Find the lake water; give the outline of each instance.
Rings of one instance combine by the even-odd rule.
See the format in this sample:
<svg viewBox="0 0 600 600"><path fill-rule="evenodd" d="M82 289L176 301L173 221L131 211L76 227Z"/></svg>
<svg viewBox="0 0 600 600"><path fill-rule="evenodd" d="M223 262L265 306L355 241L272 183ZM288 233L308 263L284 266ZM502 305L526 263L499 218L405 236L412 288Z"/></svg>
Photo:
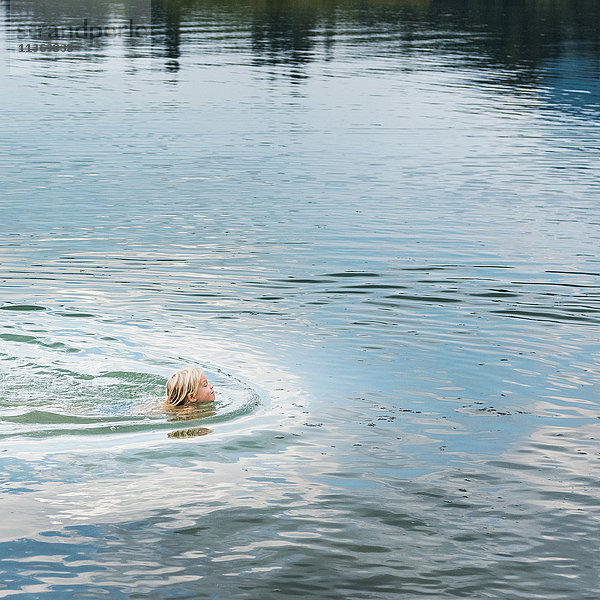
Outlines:
<svg viewBox="0 0 600 600"><path fill-rule="evenodd" d="M464 598L596 600L600 594L598 529L600 525L600 178L600 7L597 2L306 1L41 3L21 1L1 4L3 110L0 114L0 478L0 598L228 599ZM177 421L158 410L168 374L187 364L204 368L217 393L216 412ZM60 43L73 49L19 51L19 44L54 42L50 27L62 26ZM66 30L85 21L106 34L76 38ZM106 29L126 23L140 28L114 35Z"/></svg>

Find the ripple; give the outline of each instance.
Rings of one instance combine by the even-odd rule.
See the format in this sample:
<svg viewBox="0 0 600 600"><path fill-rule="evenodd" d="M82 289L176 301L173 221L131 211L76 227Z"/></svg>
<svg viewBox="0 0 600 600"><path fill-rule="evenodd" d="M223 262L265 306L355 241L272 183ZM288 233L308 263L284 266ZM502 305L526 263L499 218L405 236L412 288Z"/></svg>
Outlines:
<svg viewBox="0 0 600 600"><path fill-rule="evenodd" d="M412 301L422 302L445 303L458 303L462 301L460 299L441 296L410 295L408 294L394 294L385 296L385 298Z"/></svg>
<svg viewBox="0 0 600 600"><path fill-rule="evenodd" d="M519 319L556 322L571 322L594 323L600 323L599 319L581 316L567 315L561 313L548 311L519 310L515 309L505 309L501 310L492 310L491 312L503 316Z"/></svg>
<svg viewBox="0 0 600 600"><path fill-rule="evenodd" d="M340 278L348 278L352 277L353 278L363 277L370 278L379 277L381 274L371 272L357 271L347 271L343 272L332 273L326 274L326 276Z"/></svg>
<svg viewBox="0 0 600 600"><path fill-rule="evenodd" d="M4 360L0 370L0 438L26 437L31 438L44 438L68 435L104 435L178 430L184 422L188 431L208 423L217 424L226 423L249 415L262 403L260 395L248 384L220 370L205 370L217 393L216 402L187 413L180 412L174 413L164 411L163 402L166 377L155 373L138 371L109 371L93 374L60 367ZM192 435L174 433L173 437L192 437Z"/></svg>
<svg viewBox="0 0 600 600"><path fill-rule="evenodd" d="M10 304L8 305L0 306L0 310L15 311L29 312L46 310L46 308L41 306L36 305L20 304Z"/></svg>

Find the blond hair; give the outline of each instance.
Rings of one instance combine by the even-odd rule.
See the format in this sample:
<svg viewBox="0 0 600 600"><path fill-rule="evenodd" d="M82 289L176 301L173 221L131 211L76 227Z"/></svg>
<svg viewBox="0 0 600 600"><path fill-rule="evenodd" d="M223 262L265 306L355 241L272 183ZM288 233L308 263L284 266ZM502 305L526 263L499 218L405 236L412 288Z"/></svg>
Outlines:
<svg viewBox="0 0 600 600"><path fill-rule="evenodd" d="M169 406L178 406L185 403L189 394L195 394L200 386L203 373L201 369L193 367L189 367L173 373L167 382L166 387L166 401Z"/></svg>

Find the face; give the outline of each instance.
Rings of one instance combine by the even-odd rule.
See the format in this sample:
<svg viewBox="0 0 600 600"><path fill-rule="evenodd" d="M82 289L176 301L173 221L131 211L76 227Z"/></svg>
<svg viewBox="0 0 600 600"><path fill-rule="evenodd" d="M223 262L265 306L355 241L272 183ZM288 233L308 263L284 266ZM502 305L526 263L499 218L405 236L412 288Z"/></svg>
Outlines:
<svg viewBox="0 0 600 600"><path fill-rule="evenodd" d="M198 388L193 395L189 394L188 399L190 402L207 403L215 401L215 394L213 389L213 385L209 384L206 377L204 372L201 377L200 384Z"/></svg>

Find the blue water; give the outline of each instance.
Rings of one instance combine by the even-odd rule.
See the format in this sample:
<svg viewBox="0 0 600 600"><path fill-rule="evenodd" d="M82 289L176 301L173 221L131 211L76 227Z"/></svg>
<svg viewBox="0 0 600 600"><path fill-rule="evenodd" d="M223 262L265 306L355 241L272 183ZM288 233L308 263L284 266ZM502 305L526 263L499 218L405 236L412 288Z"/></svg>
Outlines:
<svg viewBox="0 0 600 600"><path fill-rule="evenodd" d="M600 518L600 392L599 129L600 104L598 3L430 2L164 2L96 3L92 7L16 2L2 6L0 226L0 503L0 598L45 598L466 598L595 600L600 593L597 531ZM18 52L32 24L125 23L131 15L148 29L142 36L76 41L74 51ZM186 364L203 367L216 390L216 412L181 421L159 410L167 376Z"/></svg>

